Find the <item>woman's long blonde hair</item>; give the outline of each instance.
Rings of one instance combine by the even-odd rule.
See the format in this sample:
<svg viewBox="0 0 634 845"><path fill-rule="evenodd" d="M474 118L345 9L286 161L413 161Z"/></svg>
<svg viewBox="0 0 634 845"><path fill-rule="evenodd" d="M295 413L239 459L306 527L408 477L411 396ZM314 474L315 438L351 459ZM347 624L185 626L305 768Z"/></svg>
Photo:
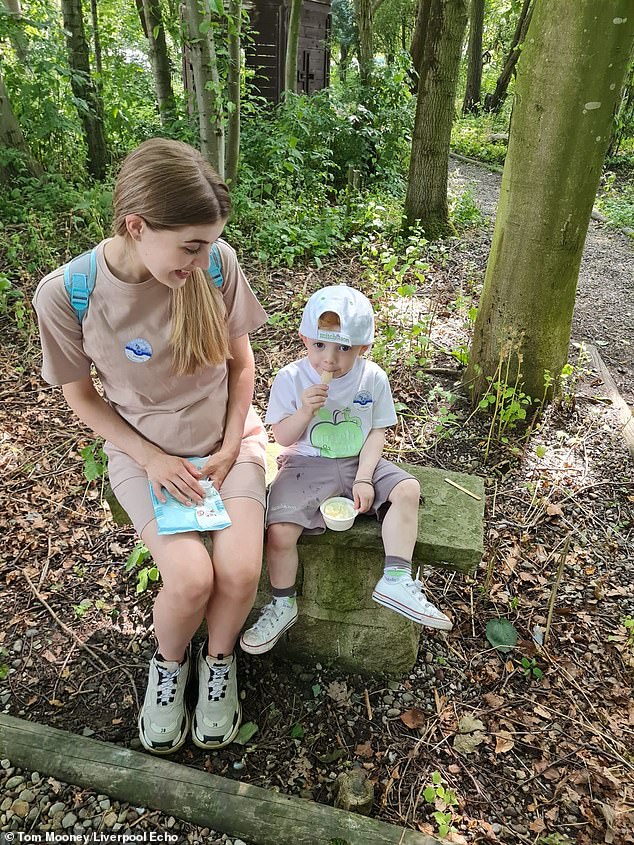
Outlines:
<svg viewBox="0 0 634 845"><path fill-rule="evenodd" d="M127 238L126 216L132 213L142 217L149 228L155 230L176 230L189 225L212 224L228 218L231 208L228 189L211 166L196 149L179 141L156 138L144 142L126 157L118 174L113 197L113 232ZM230 358L226 313L222 295L201 269L192 272L184 286L171 292L171 344L174 374L192 374L202 367L219 364Z"/></svg>

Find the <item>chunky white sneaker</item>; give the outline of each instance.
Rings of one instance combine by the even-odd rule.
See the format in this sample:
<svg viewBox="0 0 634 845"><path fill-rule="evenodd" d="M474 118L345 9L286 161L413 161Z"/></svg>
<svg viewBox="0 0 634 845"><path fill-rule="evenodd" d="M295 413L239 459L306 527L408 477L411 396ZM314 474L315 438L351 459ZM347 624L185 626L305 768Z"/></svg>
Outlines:
<svg viewBox="0 0 634 845"><path fill-rule="evenodd" d="M189 728L190 721L185 702L185 694L190 666L190 655L188 649L182 662L163 660L158 651L150 662L148 683L144 701L139 715L138 724L140 741L145 749L156 754L169 754L181 747L185 741Z"/></svg>
<svg viewBox="0 0 634 845"><path fill-rule="evenodd" d="M447 631L451 630L453 626L449 618L431 603L427 600L420 581L409 578L404 578L391 582L382 577L378 582L372 594L373 600L382 605L393 610L419 624L436 629Z"/></svg>
<svg viewBox="0 0 634 845"><path fill-rule="evenodd" d="M222 747L232 742L238 732L242 717L237 685L237 663L235 654L225 657L211 658L207 653L207 647L204 643L197 658L198 680L198 700L192 720L192 739L197 746L204 749L214 749Z"/></svg>
<svg viewBox="0 0 634 845"><path fill-rule="evenodd" d="M294 597L292 602L286 601L276 601L275 599L264 607L259 618L254 625L242 634L240 641L240 645L243 651L253 654L261 654L270 650L284 633L294 625L298 617L297 603Z"/></svg>

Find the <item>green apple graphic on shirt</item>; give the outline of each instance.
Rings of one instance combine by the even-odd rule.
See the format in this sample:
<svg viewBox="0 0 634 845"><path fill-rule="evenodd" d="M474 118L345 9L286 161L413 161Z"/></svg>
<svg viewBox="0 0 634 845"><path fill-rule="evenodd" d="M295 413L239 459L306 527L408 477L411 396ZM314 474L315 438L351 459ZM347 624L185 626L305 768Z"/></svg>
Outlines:
<svg viewBox="0 0 634 845"><path fill-rule="evenodd" d="M313 426L310 436L310 442L314 447L320 449L320 457L336 458L353 457L359 454L364 442L361 420L357 417L351 417L349 408L333 411L331 419L328 411L322 408L318 415L322 420Z"/></svg>

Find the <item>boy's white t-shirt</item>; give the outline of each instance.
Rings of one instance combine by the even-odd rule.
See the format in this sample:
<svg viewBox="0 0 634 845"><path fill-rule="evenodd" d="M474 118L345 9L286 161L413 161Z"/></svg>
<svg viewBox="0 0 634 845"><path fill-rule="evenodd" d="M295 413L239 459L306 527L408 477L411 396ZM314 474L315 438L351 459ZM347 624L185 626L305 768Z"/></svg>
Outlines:
<svg viewBox="0 0 634 845"><path fill-rule="evenodd" d="M364 358L358 358L351 370L342 377L333 379L330 383L326 405L317 412L298 441L283 449L282 454L294 454L335 458L358 456L371 429L389 427L398 422L387 375L377 364ZM305 357L286 366L279 371L272 386L265 420L266 424L276 424L294 414L301 406L301 397L304 390L312 385L321 383L320 375Z"/></svg>

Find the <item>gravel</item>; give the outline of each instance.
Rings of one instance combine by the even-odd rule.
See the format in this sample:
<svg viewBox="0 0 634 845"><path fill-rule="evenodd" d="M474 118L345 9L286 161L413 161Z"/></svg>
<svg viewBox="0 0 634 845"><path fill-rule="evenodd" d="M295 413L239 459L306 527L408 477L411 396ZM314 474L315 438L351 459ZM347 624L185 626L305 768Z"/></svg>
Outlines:
<svg viewBox="0 0 634 845"><path fill-rule="evenodd" d="M9 759L3 759L0 764L0 832L18 832L44 834L48 832L76 836L100 832L124 834L132 831L137 834L168 833L175 836L171 839L164 838L163 842L198 843L209 845L250 845L240 839L234 839L206 828L201 828L143 807L136 807L78 787L60 782L53 778L15 768Z"/></svg>

